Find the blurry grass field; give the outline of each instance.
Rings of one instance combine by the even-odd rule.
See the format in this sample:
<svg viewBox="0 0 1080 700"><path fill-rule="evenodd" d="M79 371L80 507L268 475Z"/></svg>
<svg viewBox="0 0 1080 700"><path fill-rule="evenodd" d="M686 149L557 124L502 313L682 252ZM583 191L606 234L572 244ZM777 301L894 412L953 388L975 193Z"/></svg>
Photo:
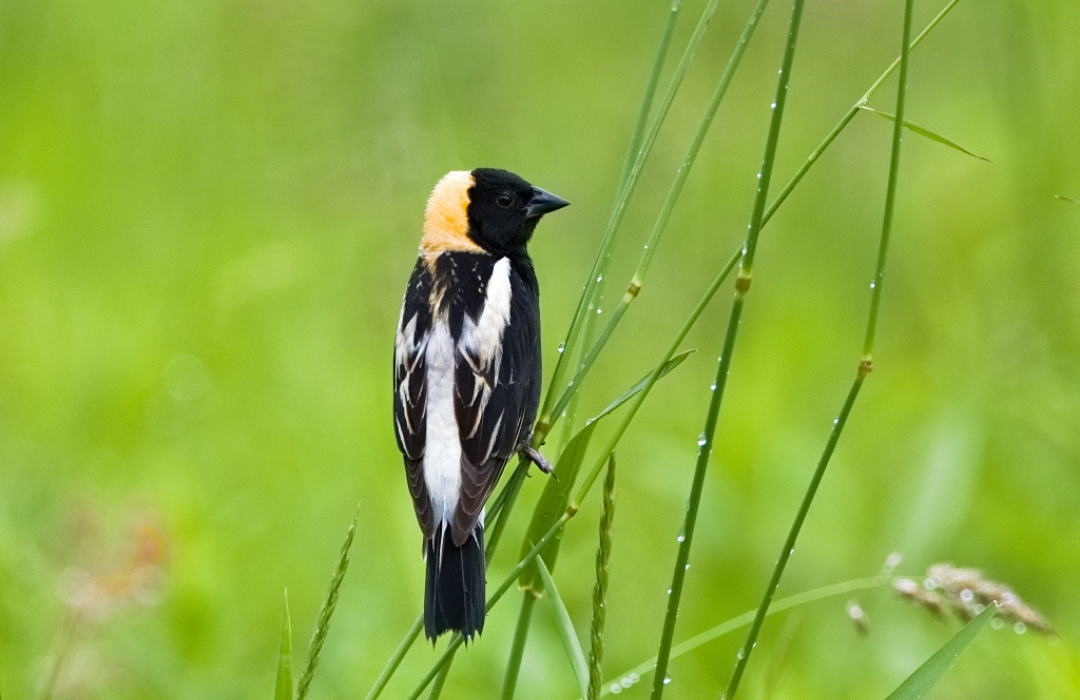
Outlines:
<svg viewBox="0 0 1080 700"><path fill-rule="evenodd" d="M70 639L54 697L269 697L273 691L283 588L288 587L296 651L303 649L357 500L361 505L354 555L310 697L356 697L366 692L421 607L424 563L389 419L391 340L429 189L446 170L487 165L510 168L575 205L542 224L531 247L543 290L546 366L550 369L604 227L667 2L554 3L527 11L510 3L176 2L108 4L4 0L0 13L0 694L33 697L64 647L70 605L101 598ZM873 377L862 394L780 588L780 596L878 573L891 551L905 555L899 571L914 574L946 559L1007 582L1052 621L1059 640L986 632L936 690L941 698L1080 698L1080 508L1080 207L1054 195L1079 199L1080 16L1067 0L1031 4L963 1L913 55L907 117L994 161L989 164L908 134ZM888 166L889 121L861 113L822 159L765 231L705 490L676 642L754 607L858 359ZM770 6L696 163L642 293L582 390L580 415L593 415L648 371L745 230L790 3ZM603 663L614 674L655 654L704 411L726 320L726 290L688 337L697 352L657 385L621 446ZM767 622L741 698L883 697L954 632L883 589L858 594L871 634L858 636L839 597L785 612ZM901 7L809 1L775 170L781 183L897 54ZM618 298L751 3L721 3L645 171L616 250L605 314ZM517 603L496 608L481 639L458 657L444 697L492 697L500 686ZM583 639L590 614L598 500L594 494L564 536L556 582ZM573 697L577 688L547 606L537 606L517 697ZM670 699L718 695L739 648L734 634L671 662ZM543 480L530 478L488 580L509 574ZM384 695L404 697L436 656L419 644ZM687 2L673 45L684 45L701 3ZM914 25L921 28L940 7L920 0ZM894 82L870 106L891 113Z"/></svg>

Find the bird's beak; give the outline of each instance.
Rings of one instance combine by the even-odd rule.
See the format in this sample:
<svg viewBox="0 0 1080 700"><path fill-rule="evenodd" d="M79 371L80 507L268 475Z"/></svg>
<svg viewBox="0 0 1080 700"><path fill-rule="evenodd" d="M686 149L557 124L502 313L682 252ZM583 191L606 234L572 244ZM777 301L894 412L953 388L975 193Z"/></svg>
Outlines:
<svg viewBox="0 0 1080 700"><path fill-rule="evenodd" d="M529 201L525 209L526 219L539 217L545 214L562 208L569 205L569 202L557 196L539 188L534 187L532 196Z"/></svg>

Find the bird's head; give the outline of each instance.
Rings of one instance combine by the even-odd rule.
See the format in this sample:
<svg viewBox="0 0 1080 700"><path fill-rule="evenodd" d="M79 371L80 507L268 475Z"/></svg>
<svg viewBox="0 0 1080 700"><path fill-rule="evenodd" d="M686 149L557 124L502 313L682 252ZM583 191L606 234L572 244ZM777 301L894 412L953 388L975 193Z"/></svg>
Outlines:
<svg viewBox="0 0 1080 700"><path fill-rule="evenodd" d="M480 168L470 171L452 171L441 179L430 196L426 209L422 250L434 254L450 250L485 252L500 255L524 251L540 218L545 214L567 206L569 202L532 185L516 175L505 170Z"/></svg>

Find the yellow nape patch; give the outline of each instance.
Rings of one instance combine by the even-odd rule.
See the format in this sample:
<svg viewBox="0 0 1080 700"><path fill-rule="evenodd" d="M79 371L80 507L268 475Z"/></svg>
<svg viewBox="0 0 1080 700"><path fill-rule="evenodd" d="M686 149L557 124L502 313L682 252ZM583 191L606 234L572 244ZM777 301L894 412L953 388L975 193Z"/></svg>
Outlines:
<svg viewBox="0 0 1080 700"><path fill-rule="evenodd" d="M435 187L427 202L422 240L420 246L420 253L430 262L442 252L455 251L484 252L482 248L468 237L469 225L467 215L467 207L469 203L469 190L475 183L470 171L452 171L443 177Z"/></svg>

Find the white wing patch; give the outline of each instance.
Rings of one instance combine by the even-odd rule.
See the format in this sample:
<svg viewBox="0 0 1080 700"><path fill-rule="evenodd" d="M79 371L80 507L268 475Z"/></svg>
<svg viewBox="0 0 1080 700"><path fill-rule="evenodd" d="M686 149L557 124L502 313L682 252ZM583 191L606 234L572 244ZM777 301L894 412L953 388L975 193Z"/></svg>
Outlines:
<svg viewBox="0 0 1080 700"><path fill-rule="evenodd" d="M475 360L477 365L474 369L487 368L494 364L494 374L497 378L502 358L502 341L504 332L510 320L512 290L510 278L510 261L505 256L495 263L487 288L484 308L478 321L474 321L466 315L461 336L461 342L466 355Z"/></svg>

